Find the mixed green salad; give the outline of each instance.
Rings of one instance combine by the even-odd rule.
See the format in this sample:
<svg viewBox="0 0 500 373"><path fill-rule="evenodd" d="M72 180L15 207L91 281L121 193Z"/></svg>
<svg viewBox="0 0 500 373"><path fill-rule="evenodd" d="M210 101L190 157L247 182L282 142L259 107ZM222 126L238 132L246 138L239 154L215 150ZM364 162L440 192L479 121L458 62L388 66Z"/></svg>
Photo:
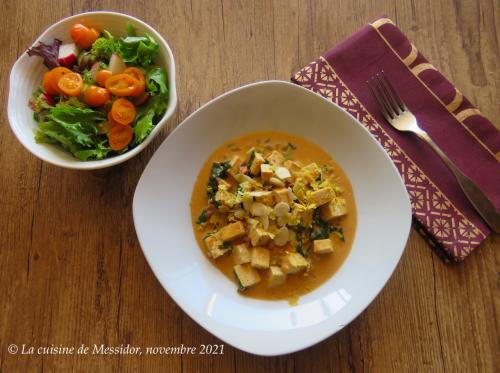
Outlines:
<svg viewBox="0 0 500 373"><path fill-rule="evenodd" d="M149 35L138 36L135 29L128 24L125 37L118 37L105 30L100 31L77 22L72 26L70 32L73 43L64 44L56 38L50 45L42 42L28 50L28 55L42 57L44 65L49 69L44 75L41 85L33 94L28 105L34 112L34 117L38 124L38 129L34 137L38 143L47 143L60 145L82 161L102 159L126 152L143 142L166 111L169 102L168 79L165 69L152 63L159 51L159 44Z"/></svg>

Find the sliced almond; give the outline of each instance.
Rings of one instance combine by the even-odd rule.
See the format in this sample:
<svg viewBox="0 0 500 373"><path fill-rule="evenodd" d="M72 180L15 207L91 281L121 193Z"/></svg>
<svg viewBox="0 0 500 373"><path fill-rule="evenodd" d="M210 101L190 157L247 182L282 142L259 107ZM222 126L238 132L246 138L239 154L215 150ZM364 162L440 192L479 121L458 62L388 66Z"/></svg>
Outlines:
<svg viewBox="0 0 500 373"><path fill-rule="evenodd" d="M266 206L262 203L258 202L254 202L250 207L250 213L254 216L263 216L268 214L268 210Z"/></svg>
<svg viewBox="0 0 500 373"><path fill-rule="evenodd" d="M288 241L289 236L289 232L287 227L281 227L278 231L273 240L273 243L278 246L284 246Z"/></svg>
<svg viewBox="0 0 500 373"><path fill-rule="evenodd" d="M284 182L279 179L275 177L271 177L269 181L270 183L271 184L278 187L284 187Z"/></svg>
<svg viewBox="0 0 500 373"><path fill-rule="evenodd" d="M261 219L259 219L263 228L263 229L267 230L269 227L269 219L268 215L264 215L259 218Z"/></svg>
<svg viewBox="0 0 500 373"><path fill-rule="evenodd" d="M283 180L287 180L291 178L291 174L289 170L285 167L280 166L276 168L275 173L275 174L279 179Z"/></svg>
<svg viewBox="0 0 500 373"><path fill-rule="evenodd" d="M287 215L290 209L290 207L288 203L284 202L280 202L276 204L274 208L274 212L277 217L281 217Z"/></svg>

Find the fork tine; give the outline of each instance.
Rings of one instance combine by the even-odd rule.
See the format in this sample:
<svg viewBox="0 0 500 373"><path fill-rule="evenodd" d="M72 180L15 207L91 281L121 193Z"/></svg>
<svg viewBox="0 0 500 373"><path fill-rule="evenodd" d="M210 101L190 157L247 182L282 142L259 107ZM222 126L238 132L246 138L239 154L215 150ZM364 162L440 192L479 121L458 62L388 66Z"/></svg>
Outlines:
<svg viewBox="0 0 500 373"><path fill-rule="evenodd" d="M384 117L387 121L391 119L392 119L384 105L379 95L372 86L373 82L373 77L372 79L365 81L368 86L373 97L377 103L378 108Z"/></svg>
<svg viewBox="0 0 500 373"><path fill-rule="evenodd" d="M392 84L385 74L383 70L381 72L381 80L386 90L391 97L394 105L396 106L398 110L398 114L401 114L401 112L407 110L405 105L400 96L397 92Z"/></svg>
<svg viewBox="0 0 500 373"><path fill-rule="evenodd" d="M367 81L368 85L373 96L376 100L378 104L380 110L387 121L392 120L395 116L394 112L387 103L380 89L379 82L375 79L374 75L369 81Z"/></svg>
<svg viewBox="0 0 500 373"><path fill-rule="evenodd" d="M394 97L399 106L403 111L408 110L403 100L396 90L387 76L382 69L382 74L384 78L384 81L389 89L394 95Z"/></svg>
<svg viewBox="0 0 500 373"><path fill-rule="evenodd" d="M375 79L377 82L380 91L382 96L383 97L386 104L386 106L390 108L390 111L393 115L393 117L396 117L401 114L401 110L396 102L393 97L390 91L388 90L383 81L383 72L382 72L375 74Z"/></svg>

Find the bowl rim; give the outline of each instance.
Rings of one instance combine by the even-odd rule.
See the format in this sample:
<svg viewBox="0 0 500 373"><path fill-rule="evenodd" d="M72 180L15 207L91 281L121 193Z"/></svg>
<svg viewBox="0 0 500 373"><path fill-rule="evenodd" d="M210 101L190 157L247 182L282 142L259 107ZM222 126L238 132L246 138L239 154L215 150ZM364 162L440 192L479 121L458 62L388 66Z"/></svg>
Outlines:
<svg viewBox="0 0 500 373"><path fill-rule="evenodd" d="M16 109L12 101L12 92L13 82L16 77L20 62L29 57L26 50L19 56L12 66L9 77L9 87L7 107L7 113L9 125L17 139L27 150L38 158L53 165L68 169L85 170L92 170L101 169L114 166L124 162L134 157L147 147L152 140L159 134L161 130L174 113L177 106L176 69L174 56L169 45L159 32L145 22L133 16L123 13L112 11L90 11L76 14L63 18L48 27L31 44L32 46L43 40L56 26L77 19L99 15L107 15L124 19L124 22L128 20L140 25L150 33L160 45L162 43L165 48L166 69L168 74L169 92L169 100L167 109L163 116L143 142L131 150L119 155L99 160L81 161L76 158L72 161L63 160L58 156L47 156L37 151L33 144L28 142L18 127L22 127L23 125L14 124L12 118ZM53 146L49 144L36 144L34 145Z"/></svg>
<svg viewBox="0 0 500 373"><path fill-rule="evenodd" d="M401 232L402 241L400 251L393 257L394 263L388 270L380 287L364 299L361 306L356 312L352 312L347 321L344 325L339 325L334 328L325 328L322 332L302 343L298 343L293 346L282 347L278 346L272 351L247 347L241 339L229 337L227 331L224 331L225 326L218 326L203 319L198 311L194 311L179 301L169 290L170 284L162 278L160 268L153 262L153 258L149 254L150 250L144 248L142 234L138 229L138 197L143 178L154 156L150 160L144 169L134 192L132 207L134 226L138 240L144 255L153 273L166 292L183 311L198 324L213 335L234 347L248 353L263 356L277 356L297 352L312 346L334 335L363 313L366 309L383 290L397 267L406 248L411 227L412 217L410 199L403 181L395 165L380 143L373 137L367 128L343 108L314 92L291 82L279 80L263 80L243 85L223 93L202 105L183 120L170 134L161 145L167 145L172 139L173 134L185 125L201 111L227 96L258 86L273 85L280 85L303 92L336 107L355 122L364 130L370 139L382 152L392 170L398 177L398 184L397 188L404 192L406 209L401 211L402 219L406 219L406 230Z"/></svg>

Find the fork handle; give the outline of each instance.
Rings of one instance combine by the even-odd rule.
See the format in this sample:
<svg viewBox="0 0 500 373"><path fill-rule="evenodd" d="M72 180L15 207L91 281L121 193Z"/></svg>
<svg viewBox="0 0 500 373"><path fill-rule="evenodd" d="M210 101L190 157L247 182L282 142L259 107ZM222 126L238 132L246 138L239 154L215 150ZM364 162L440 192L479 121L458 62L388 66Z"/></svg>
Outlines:
<svg viewBox="0 0 500 373"><path fill-rule="evenodd" d="M474 207L492 229L495 233L500 233L500 213L489 199L471 179L465 175L460 170L428 135L426 132L420 129L419 131L414 131L417 135L428 143L431 147L440 157L452 172L455 176L462 190Z"/></svg>

